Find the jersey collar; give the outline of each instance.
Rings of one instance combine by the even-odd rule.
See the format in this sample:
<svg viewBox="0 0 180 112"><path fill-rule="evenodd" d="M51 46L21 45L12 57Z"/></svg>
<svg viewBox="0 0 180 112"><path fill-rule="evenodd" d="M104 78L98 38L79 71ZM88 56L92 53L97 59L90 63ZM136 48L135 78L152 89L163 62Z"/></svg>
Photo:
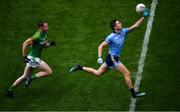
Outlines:
<svg viewBox="0 0 180 112"><path fill-rule="evenodd" d="M114 34L120 34L122 29L118 32L113 31Z"/></svg>

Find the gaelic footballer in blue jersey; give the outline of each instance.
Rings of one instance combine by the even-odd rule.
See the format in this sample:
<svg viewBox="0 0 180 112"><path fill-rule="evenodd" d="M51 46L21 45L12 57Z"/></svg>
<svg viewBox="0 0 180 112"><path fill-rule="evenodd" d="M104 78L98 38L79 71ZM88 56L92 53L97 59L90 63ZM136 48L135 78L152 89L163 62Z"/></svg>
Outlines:
<svg viewBox="0 0 180 112"><path fill-rule="evenodd" d="M108 68L114 68L119 72L123 74L125 81L127 85L130 90L132 97L135 98L139 96L143 96L145 95L144 91L143 93L138 93L134 90L130 76L130 72L129 71L126 67L119 59L124 42L125 39L128 33L139 27L143 22L145 18L149 16L149 11L147 10L143 13L143 17L140 18L136 23L131 26L127 28L123 28L122 25L122 24L119 20L115 19L110 22L110 27L112 28L113 32L109 35L106 37L105 41L100 44L98 48L98 58L97 62L100 64L102 64L99 68L98 70L89 67L85 67L79 64L74 65L70 70L70 72L73 72L78 70L82 70L97 76L101 76L104 73L110 69ZM103 64L102 54L103 48L108 45L109 45L109 51L107 55L104 63Z"/></svg>

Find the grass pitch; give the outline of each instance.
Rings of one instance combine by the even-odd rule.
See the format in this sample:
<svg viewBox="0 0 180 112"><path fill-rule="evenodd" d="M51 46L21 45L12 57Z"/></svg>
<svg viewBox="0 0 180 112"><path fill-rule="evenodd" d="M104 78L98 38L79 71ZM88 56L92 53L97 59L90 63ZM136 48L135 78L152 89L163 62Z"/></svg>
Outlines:
<svg viewBox="0 0 180 112"><path fill-rule="evenodd" d="M34 0L36 1L29 0L0 0L0 23L1 27L0 32L0 59L0 110L85 110L83 111L92 110L129 110L130 96L129 91L124 82L122 75L115 70L111 70L101 77L98 78L87 73L83 72L77 72L72 74L68 73L69 68L77 62L90 67L98 68L100 66L96 63L97 57L97 47L111 31L109 27L109 21L115 18L117 18L123 21L123 26L127 27L133 24L140 16L135 11L135 5L141 2L145 4L150 8L151 1L147 0L114 0L112 1L106 0ZM180 16L178 16L180 11L179 7L180 3L178 0L172 2L171 0L160 1L157 7L156 13L152 30L152 34L150 38L149 49L141 83L140 90L147 92L147 96L139 99L138 98L136 110L180 110L179 106L180 100L178 95L180 86L179 79L180 48L179 43L180 39L178 33ZM24 68L24 64L22 60L21 49L23 41L32 36L37 29L36 26L40 19L46 20L49 24L50 29L48 35L49 40L55 40L58 45L54 48L44 49L42 59L48 63L53 70L53 76L51 77L35 80L27 91L24 87L23 84L16 89L17 98L13 99L9 99L4 95L6 90L13 82L17 78L21 75ZM131 72L131 76L134 82L136 73L147 21L143 25L134 32L128 35L123 50L121 57L121 60ZM108 50L109 49L105 48L103 57L104 59Z"/></svg>

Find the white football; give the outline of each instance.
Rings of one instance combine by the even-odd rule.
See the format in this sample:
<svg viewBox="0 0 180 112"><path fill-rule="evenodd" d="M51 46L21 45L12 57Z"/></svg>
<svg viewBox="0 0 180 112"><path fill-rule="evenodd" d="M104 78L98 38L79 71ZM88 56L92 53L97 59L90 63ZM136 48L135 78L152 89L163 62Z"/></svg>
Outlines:
<svg viewBox="0 0 180 112"><path fill-rule="evenodd" d="M137 13L141 13L145 11L146 6L144 4L140 3L141 4L137 4L136 7L136 11Z"/></svg>

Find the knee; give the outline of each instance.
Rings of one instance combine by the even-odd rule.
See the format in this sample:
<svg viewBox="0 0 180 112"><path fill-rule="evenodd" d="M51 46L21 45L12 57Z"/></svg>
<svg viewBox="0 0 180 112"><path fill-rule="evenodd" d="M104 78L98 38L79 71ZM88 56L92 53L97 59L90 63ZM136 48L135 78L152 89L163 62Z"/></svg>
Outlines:
<svg viewBox="0 0 180 112"><path fill-rule="evenodd" d="M52 75L53 72L52 69L49 69L47 72L48 75Z"/></svg>
<svg viewBox="0 0 180 112"><path fill-rule="evenodd" d="M99 76L98 77L102 75L102 73L98 71L97 70L95 74L97 75L95 76Z"/></svg>

